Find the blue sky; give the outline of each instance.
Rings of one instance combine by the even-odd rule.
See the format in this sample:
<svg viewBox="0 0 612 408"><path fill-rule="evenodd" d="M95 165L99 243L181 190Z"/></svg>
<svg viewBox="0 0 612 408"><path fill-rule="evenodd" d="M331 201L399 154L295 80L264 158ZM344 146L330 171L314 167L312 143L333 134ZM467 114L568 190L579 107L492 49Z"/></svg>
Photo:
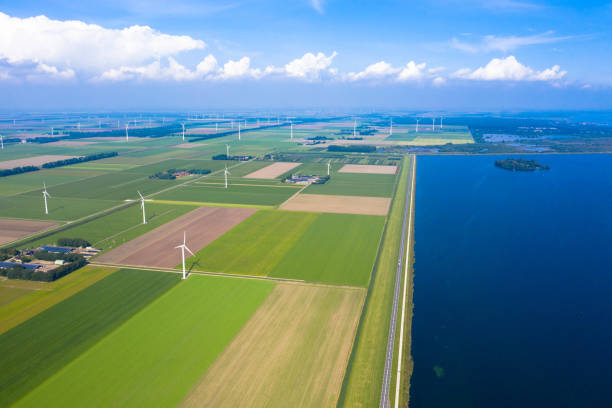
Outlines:
<svg viewBox="0 0 612 408"><path fill-rule="evenodd" d="M509 0L359 1L325 0L267 1L190 1L39 1L19 2L0 0L0 90L9 97L1 100L0 109L140 109L308 107L351 108L355 107L468 110L533 109L612 109L612 66L611 39L612 3L603 1L560 1L552 2Z"/></svg>

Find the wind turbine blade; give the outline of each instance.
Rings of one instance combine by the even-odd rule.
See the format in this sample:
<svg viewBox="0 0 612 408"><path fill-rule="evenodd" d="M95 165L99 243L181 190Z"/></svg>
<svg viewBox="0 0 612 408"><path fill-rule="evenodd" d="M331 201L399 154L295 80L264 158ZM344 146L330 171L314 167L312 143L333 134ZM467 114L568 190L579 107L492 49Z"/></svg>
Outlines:
<svg viewBox="0 0 612 408"><path fill-rule="evenodd" d="M140 198L144 200L144 198L140 192L141 191L137 191L137 192L140 197Z"/></svg>
<svg viewBox="0 0 612 408"><path fill-rule="evenodd" d="M186 245L185 248L190 254L195 256L195 255Z"/></svg>
<svg viewBox="0 0 612 408"><path fill-rule="evenodd" d="M186 233L184 230L184 240L183 244L185 247L186 243Z"/></svg>
<svg viewBox="0 0 612 408"><path fill-rule="evenodd" d="M183 245L178 245L180 246L176 246L175 249L179 249L183 248Z"/></svg>

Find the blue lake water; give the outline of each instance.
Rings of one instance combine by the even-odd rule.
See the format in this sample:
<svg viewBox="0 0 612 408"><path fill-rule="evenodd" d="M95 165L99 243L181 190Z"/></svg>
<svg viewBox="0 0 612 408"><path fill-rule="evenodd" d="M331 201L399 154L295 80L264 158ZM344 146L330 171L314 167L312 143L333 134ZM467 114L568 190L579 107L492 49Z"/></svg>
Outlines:
<svg viewBox="0 0 612 408"><path fill-rule="evenodd" d="M550 171L512 172L493 167L495 156L427 156L418 158L416 195L414 316L412 330L412 349L414 368L411 384L411 407L612 407L612 155L528 156L552 167Z"/></svg>

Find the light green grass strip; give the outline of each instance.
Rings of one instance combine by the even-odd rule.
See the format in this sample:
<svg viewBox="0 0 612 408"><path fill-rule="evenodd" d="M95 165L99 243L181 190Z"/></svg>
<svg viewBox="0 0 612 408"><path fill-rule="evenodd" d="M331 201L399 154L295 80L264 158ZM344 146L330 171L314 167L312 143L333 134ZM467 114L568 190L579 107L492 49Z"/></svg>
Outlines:
<svg viewBox="0 0 612 408"><path fill-rule="evenodd" d="M191 276L153 303L30 394L17 406L28 407L173 407L178 404L273 289L274 283L263 281L203 276Z"/></svg>

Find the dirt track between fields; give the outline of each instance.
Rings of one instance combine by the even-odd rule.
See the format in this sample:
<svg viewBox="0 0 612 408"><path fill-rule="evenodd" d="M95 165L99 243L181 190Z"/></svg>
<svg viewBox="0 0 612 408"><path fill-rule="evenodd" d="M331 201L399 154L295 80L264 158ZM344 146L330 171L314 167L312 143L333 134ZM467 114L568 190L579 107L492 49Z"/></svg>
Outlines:
<svg viewBox="0 0 612 408"><path fill-rule="evenodd" d="M303 163L287 162L277 162L244 176L246 178L269 179L273 179L297 167Z"/></svg>
<svg viewBox="0 0 612 408"><path fill-rule="evenodd" d="M174 248L183 243L183 233L186 232L188 248L195 253L201 249L255 212L257 210L245 208L213 207L200 207L129 242L97 258L95 262L126 265L173 268L181 263L181 250ZM191 256L187 252L186 257Z"/></svg>
<svg viewBox="0 0 612 408"><path fill-rule="evenodd" d="M337 213L372 215L387 215L391 200L390 198L378 197L352 196L307 194L298 194L285 202L278 208L282 210L298 211Z"/></svg>
<svg viewBox="0 0 612 408"><path fill-rule="evenodd" d="M51 228L57 226L58 224L53 222L5 219L0 219L0 245L20 239Z"/></svg>

